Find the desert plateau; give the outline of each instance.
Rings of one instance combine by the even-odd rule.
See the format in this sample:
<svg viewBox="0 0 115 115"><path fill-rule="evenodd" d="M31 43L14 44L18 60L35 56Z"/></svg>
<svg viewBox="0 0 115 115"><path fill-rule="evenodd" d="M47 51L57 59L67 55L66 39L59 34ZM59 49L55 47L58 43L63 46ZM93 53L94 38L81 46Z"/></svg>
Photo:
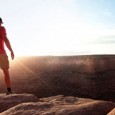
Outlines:
<svg viewBox="0 0 115 115"><path fill-rule="evenodd" d="M20 57L16 57L14 61L10 61L10 71L13 93L14 94L9 95L5 95L5 91L3 74L4 73L0 72L0 93L1 91L0 98L0 115L115 115L115 55L81 55L77 56L42 56Z"/></svg>

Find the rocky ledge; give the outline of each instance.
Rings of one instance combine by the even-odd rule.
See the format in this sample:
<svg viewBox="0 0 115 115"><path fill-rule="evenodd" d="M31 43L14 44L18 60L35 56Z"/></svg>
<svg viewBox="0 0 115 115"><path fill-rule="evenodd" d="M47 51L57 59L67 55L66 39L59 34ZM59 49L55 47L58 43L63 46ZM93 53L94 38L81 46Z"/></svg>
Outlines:
<svg viewBox="0 0 115 115"><path fill-rule="evenodd" d="M13 95L0 94L0 115L114 115L115 113L115 103L110 101L106 101L90 99L86 98L81 98L70 96L66 96L60 95L44 98L39 98L36 96L32 94L11 94Z"/></svg>

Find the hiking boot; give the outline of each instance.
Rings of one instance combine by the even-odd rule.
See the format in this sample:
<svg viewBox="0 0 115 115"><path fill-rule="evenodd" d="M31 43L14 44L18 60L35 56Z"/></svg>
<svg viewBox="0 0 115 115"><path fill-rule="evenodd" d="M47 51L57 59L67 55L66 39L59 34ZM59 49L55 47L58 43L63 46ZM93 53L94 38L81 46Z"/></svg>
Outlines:
<svg viewBox="0 0 115 115"><path fill-rule="evenodd" d="M12 91L9 91L5 94L7 95L12 94Z"/></svg>

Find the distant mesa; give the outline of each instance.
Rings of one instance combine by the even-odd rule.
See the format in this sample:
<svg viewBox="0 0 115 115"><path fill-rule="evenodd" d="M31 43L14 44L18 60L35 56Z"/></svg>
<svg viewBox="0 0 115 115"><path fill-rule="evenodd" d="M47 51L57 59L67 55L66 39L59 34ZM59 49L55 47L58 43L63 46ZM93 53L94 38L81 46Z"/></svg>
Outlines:
<svg viewBox="0 0 115 115"><path fill-rule="evenodd" d="M45 97L57 95L62 94L62 95L84 97L96 99L110 100L114 100L115 94L115 55L86 55L82 56L46 56L26 57L18 58L13 61L12 61L11 65L11 69L10 69L13 91L19 93L25 93L23 92L34 94L38 96L39 97ZM3 90L4 85L0 83L0 92L4 92L4 88ZM3 78L1 77L0 77L1 80Z"/></svg>

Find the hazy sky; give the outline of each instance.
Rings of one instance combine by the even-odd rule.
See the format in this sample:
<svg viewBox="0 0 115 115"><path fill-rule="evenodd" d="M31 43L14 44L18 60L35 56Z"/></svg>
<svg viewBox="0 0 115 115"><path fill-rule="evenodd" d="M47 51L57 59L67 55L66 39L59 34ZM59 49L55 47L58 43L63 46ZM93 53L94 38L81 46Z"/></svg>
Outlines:
<svg viewBox="0 0 115 115"><path fill-rule="evenodd" d="M7 31L7 35L11 42L11 43L16 55L66 55L89 54L115 54L115 0L0 0L0 17L2 17L5 26Z"/></svg>

